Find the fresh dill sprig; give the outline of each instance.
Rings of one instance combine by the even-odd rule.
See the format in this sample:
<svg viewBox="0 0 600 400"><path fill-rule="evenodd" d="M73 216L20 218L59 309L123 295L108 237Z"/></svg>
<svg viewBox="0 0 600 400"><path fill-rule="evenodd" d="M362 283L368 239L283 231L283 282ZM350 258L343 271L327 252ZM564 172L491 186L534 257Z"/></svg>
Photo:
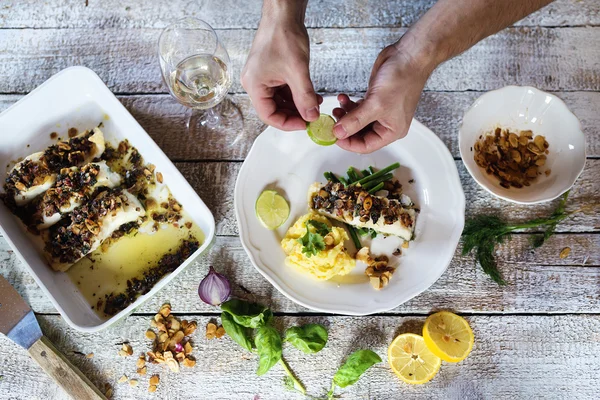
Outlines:
<svg viewBox="0 0 600 400"><path fill-rule="evenodd" d="M484 270L494 281L500 285L507 285L498 268L494 254L496 245L503 243L506 238L508 238L513 231L537 227L545 227L544 232L533 239L533 248L539 247L550 237L554 234L558 223L576 212L566 212L566 204L569 192L567 191L562 197L557 208L549 217L534 219L523 223L515 224L510 224L496 216L482 215L471 218L467 220L462 234L463 238L463 247L462 254L466 255L474 250L477 260Z"/></svg>

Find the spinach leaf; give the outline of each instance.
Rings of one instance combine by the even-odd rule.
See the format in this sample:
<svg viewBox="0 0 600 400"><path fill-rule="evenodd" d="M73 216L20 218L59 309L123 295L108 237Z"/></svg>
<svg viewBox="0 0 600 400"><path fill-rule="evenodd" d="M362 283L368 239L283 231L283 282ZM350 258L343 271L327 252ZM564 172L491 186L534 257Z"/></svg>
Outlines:
<svg viewBox="0 0 600 400"><path fill-rule="evenodd" d="M316 324L305 324L307 325L292 327L286 330L285 335L285 341L290 342L293 346L307 354L319 352L326 344L328 339L328 332L322 325Z"/></svg>
<svg viewBox="0 0 600 400"><path fill-rule="evenodd" d="M352 385L358 381L363 373L373 365L382 361L380 357L377 354L370 350L358 350L350 355L346 361L338 370L334 376L333 381L334 384L342 388Z"/></svg>
<svg viewBox="0 0 600 400"><path fill-rule="evenodd" d="M257 375L263 375L281 359L282 355L282 343L280 335L275 328L269 325L263 325L258 327L255 337L255 341L257 352L259 356L259 366L257 370Z"/></svg>
<svg viewBox="0 0 600 400"><path fill-rule="evenodd" d="M242 326L235 322L231 314L227 312L222 312L221 317L221 322L227 334L237 343L244 348L251 352L252 352L254 346L246 328Z"/></svg>
<svg viewBox="0 0 600 400"><path fill-rule="evenodd" d="M262 325L268 324L271 320L273 316L271 310L264 306L256 303L252 303L236 299L232 299L222 304L221 309L229 313L237 324L249 328L256 328Z"/></svg>

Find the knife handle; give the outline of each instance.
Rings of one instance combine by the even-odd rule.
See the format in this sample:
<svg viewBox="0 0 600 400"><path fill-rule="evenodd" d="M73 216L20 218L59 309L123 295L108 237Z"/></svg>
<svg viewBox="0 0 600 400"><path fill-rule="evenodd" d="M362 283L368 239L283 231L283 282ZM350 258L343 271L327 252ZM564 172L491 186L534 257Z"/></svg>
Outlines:
<svg viewBox="0 0 600 400"><path fill-rule="evenodd" d="M80 370L68 361L64 355L57 350L47 337L43 336L28 349L29 354L56 383L70 396L76 400L106 400L106 398L90 381Z"/></svg>

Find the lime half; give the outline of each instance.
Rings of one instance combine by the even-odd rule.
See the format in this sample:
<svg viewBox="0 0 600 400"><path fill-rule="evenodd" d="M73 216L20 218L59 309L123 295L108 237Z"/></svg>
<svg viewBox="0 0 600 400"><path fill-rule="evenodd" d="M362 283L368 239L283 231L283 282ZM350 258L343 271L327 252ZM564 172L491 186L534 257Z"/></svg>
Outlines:
<svg viewBox="0 0 600 400"><path fill-rule="evenodd" d="M333 133L333 127L336 121L329 115L325 114L321 114L318 120L311 122L307 123L307 132L309 137L317 144L323 146L327 146L335 144L337 140Z"/></svg>
<svg viewBox="0 0 600 400"><path fill-rule="evenodd" d="M269 230L274 230L283 224L289 216L290 210L288 203L280 194L273 190L266 190L261 193L256 202L255 208L256 210L256 215L260 222Z"/></svg>

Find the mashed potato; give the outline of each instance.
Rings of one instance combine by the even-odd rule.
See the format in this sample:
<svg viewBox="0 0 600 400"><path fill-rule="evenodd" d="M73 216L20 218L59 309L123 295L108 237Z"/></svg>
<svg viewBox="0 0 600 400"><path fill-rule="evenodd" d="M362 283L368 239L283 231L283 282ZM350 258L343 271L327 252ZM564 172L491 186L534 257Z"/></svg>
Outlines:
<svg viewBox="0 0 600 400"><path fill-rule="evenodd" d="M348 235L344 229L332 226L331 222L325 217L315 213L309 213L300 218L290 227L281 243L281 246L287 255L285 260L286 265L295 267L307 273L320 280L326 280L338 275L347 275L356 265L356 261L348 254L343 242L349 239ZM315 220L326 224L331 227L331 231L334 241L332 245L328 246L317 254L309 257L302 253L302 244L297 240L306 234L306 222L310 219ZM309 225L311 232L315 232L315 228Z"/></svg>

